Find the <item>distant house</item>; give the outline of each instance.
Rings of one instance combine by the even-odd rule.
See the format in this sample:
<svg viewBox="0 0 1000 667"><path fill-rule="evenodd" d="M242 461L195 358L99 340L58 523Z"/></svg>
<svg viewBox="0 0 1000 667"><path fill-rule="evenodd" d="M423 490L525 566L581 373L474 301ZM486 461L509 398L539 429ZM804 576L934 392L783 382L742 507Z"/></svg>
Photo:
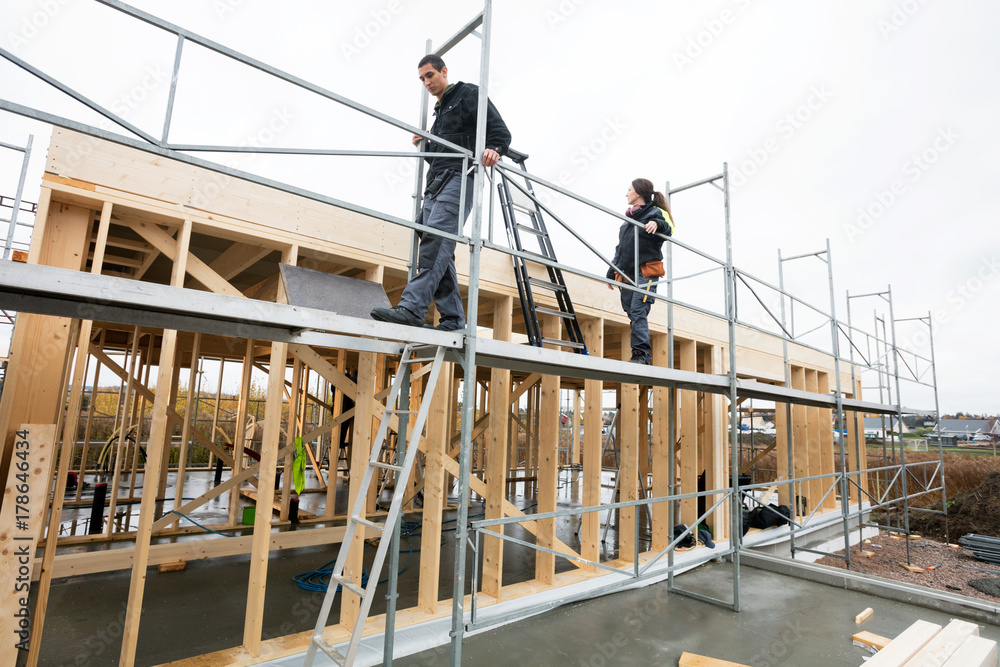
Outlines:
<svg viewBox="0 0 1000 667"><path fill-rule="evenodd" d="M895 434L899 432L897 426L897 418L888 416L883 419L878 417L864 417L865 440L871 440L895 439ZM909 433L910 429L906 425L905 420L902 424L902 433Z"/></svg>
<svg viewBox="0 0 1000 667"><path fill-rule="evenodd" d="M959 440L972 440L977 436L985 436L1000 435L1000 428L997 424L997 420L989 419L940 419L939 423L941 435L955 437Z"/></svg>

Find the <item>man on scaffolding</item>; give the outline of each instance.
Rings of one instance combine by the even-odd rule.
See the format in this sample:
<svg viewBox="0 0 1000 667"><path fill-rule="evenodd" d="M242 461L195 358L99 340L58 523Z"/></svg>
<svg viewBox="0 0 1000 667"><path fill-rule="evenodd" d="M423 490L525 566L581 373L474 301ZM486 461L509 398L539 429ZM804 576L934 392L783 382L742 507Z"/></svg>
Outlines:
<svg viewBox="0 0 1000 667"><path fill-rule="evenodd" d="M413 326L425 326L424 321L431 302L436 304L440 316L437 330L450 331L465 329L465 316L455 268L455 241L432 234L417 233L420 242L417 274L406 286L398 304L392 308L374 308L370 315L375 320ZM460 82L449 84L447 67L439 56L430 53L418 62L418 75L423 85L438 101L435 105L435 119L429 133L471 150L475 150L479 90L477 85ZM452 157L428 157L427 185L418 223L430 228L458 235L472 207L471 187L467 188L460 226L459 207L462 179L460 161ZM480 158L486 168L494 166L510 145L511 136L503 120L492 102L487 101L486 148ZM429 140L424 152L451 152L448 148ZM416 147L423 138L415 134L412 141ZM469 187L473 182L471 169L467 175Z"/></svg>

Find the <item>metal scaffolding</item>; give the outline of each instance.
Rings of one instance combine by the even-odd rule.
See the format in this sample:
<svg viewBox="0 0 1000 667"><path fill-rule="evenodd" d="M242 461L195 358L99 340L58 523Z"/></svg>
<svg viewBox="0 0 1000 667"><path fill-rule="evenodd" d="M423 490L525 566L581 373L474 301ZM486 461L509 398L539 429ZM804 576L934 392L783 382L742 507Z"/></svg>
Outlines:
<svg viewBox="0 0 1000 667"><path fill-rule="evenodd" d="M592 252L589 262L610 265L606 257L535 193L507 176L527 179L540 190L566 198L614 221L635 224L631 219L552 182L503 162L488 171L479 160L485 141L493 2L484 0L483 10L433 52L442 55L471 35L480 39L478 130L474 152L436 137L432 138L451 152L432 154L460 160L463 173L474 168L469 235L444 233L415 224L423 186L422 168L415 170L413 218L406 219L190 155L198 152L340 156L401 157L421 161L431 153L174 144L169 138L184 44L189 42L386 124L427 139L427 91L422 93L419 126L405 123L116 0L94 1L176 36L177 42L169 99L161 135L157 138L2 48L0 55L130 132L130 137L2 99L0 109L399 225L414 231L410 257L410 277L416 266L416 232L440 235L467 247L470 258L466 330L444 333L341 317L322 311L256 301L250 309L241 298L34 265L0 264L0 296L5 307L24 312L63 315L76 313L80 304L99 302L103 321L225 335L237 323L245 337L399 355L405 342L422 342L447 347L464 372L451 627L451 663L460 664L464 633L508 620L503 617L480 620L477 607L478 566L473 569L471 610L465 610L464 595L469 545L477 552L485 531L500 526L600 512L667 504L669 525L673 527L679 501L717 496L708 510L642 567L638 561L639 540L635 539L634 567L622 570L589 560L591 566L620 575L619 581L581 596L590 597L667 575L671 591L739 611L743 507L760 503L754 492L772 483L740 484L740 407L743 398L772 402L787 415L788 479L779 482L794 500L796 485L818 480L826 491L810 512L792 515L791 551L835 555L794 543L829 497L839 495L845 560L850 568L851 525L873 526L865 520L872 509L901 507L902 527L881 526L909 534L909 481L917 464L907 464L901 429L900 360L913 376L913 382L934 388L934 414L938 414L933 345L928 359L931 381L914 371L896 341L891 290L870 295L848 295L847 323L837 320L831 248L785 258L779 253L777 286L736 267L733 260L728 164L715 175L666 191L670 197L708 184L722 193L725 258L718 258L673 237L664 238L666 275L655 284L667 287L655 297L668 303L668 366L636 367L618 361L477 338L480 260L484 248L527 259L605 285L613 283L584 263L572 265L527 255L493 240L493 195L485 211L483 185L504 179ZM476 396L475 368L479 366L704 392L728 399L729 486L698 492L675 488L676 392L669 392L668 426L669 492L666 496L498 519L469 521L470 475ZM717 600L679 588L674 581L676 547L709 515L728 505L730 539L728 547L684 563L684 567L726 555L734 567L732 600ZM728 360L724 374L675 369L673 327L675 306L724 321L728 330ZM832 410L837 417L839 472L796 478L792 460L792 404ZM781 333L785 386L740 377L736 353L738 338L744 331L775 335L772 330L739 317L741 289L761 305ZM865 470L863 444L853 453L859 469L850 471L844 432L845 412L895 416L899 430L899 464ZM784 263L813 257L826 263L830 312L805 302L784 288ZM792 387L788 345L793 344L833 356L835 388L825 394ZM675 298L674 283L717 271L723 276L725 307L722 313ZM851 300L874 295L889 303L889 335L868 333L851 325ZM384 661L391 665L393 652L400 528L393 526ZM879 375L879 401L858 399L855 372L861 366ZM685 276L673 276L673 255L684 252L710 263L713 268ZM925 474L917 496L940 491L946 514L943 460L939 438L940 462L929 483ZM824 320L821 326L796 334L795 308L806 308ZM832 348L823 350L800 339L828 325ZM872 494L863 481L869 474L893 474L882 495ZM565 559L565 553L492 531L488 535ZM774 313L759 293L766 290L780 299L780 313ZM851 367L851 392L841 386L841 360ZM644 291L633 281L615 284L623 290ZM12 221L4 253L9 256L14 225ZM848 343L849 358L842 358L841 342ZM642 512L633 511L637 534ZM463 178L462 205L469 195ZM12 218L19 206L23 174ZM652 567L665 557L667 569ZM889 498L898 481L900 496ZM857 489L857 503L852 510L851 495ZM930 316L918 319L931 329ZM407 410L405 391L399 409Z"/></svg>

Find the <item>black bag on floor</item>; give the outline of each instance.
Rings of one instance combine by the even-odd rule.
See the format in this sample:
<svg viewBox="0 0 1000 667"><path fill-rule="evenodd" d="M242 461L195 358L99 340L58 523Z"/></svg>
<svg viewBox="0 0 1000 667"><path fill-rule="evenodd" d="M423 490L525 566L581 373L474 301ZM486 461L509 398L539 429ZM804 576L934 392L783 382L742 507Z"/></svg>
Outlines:
<svg viewBox="0 0 1000 667"><path fill-rule="evenodd" d="M759 506L750 511L747 519L749 527L763 529L784 525L788 522L791 515L790 509L786 506Z"/></svg>
<svg viewBox="0 0 1000 667"><path fill-rule="evenodd" d="M692 532L685 536L676 546L680 548L687 548L696 546L696 541L692 530ZM673 539L677 539L688 527L683 524L678 524L674 526L673 535Z"/></svg>

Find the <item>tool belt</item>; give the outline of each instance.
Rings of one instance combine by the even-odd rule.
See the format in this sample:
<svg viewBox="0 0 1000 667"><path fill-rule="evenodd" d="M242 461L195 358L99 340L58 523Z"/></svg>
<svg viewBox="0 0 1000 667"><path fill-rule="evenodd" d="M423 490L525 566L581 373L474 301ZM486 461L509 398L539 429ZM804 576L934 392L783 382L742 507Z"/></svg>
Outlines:
<svg viewBox="0 0 1000 667"><path fill-rule="evenodd" d="M665 276L665 269L662 260L654 260L645 263L639 267L644 278L653 278Z"/></svg>

